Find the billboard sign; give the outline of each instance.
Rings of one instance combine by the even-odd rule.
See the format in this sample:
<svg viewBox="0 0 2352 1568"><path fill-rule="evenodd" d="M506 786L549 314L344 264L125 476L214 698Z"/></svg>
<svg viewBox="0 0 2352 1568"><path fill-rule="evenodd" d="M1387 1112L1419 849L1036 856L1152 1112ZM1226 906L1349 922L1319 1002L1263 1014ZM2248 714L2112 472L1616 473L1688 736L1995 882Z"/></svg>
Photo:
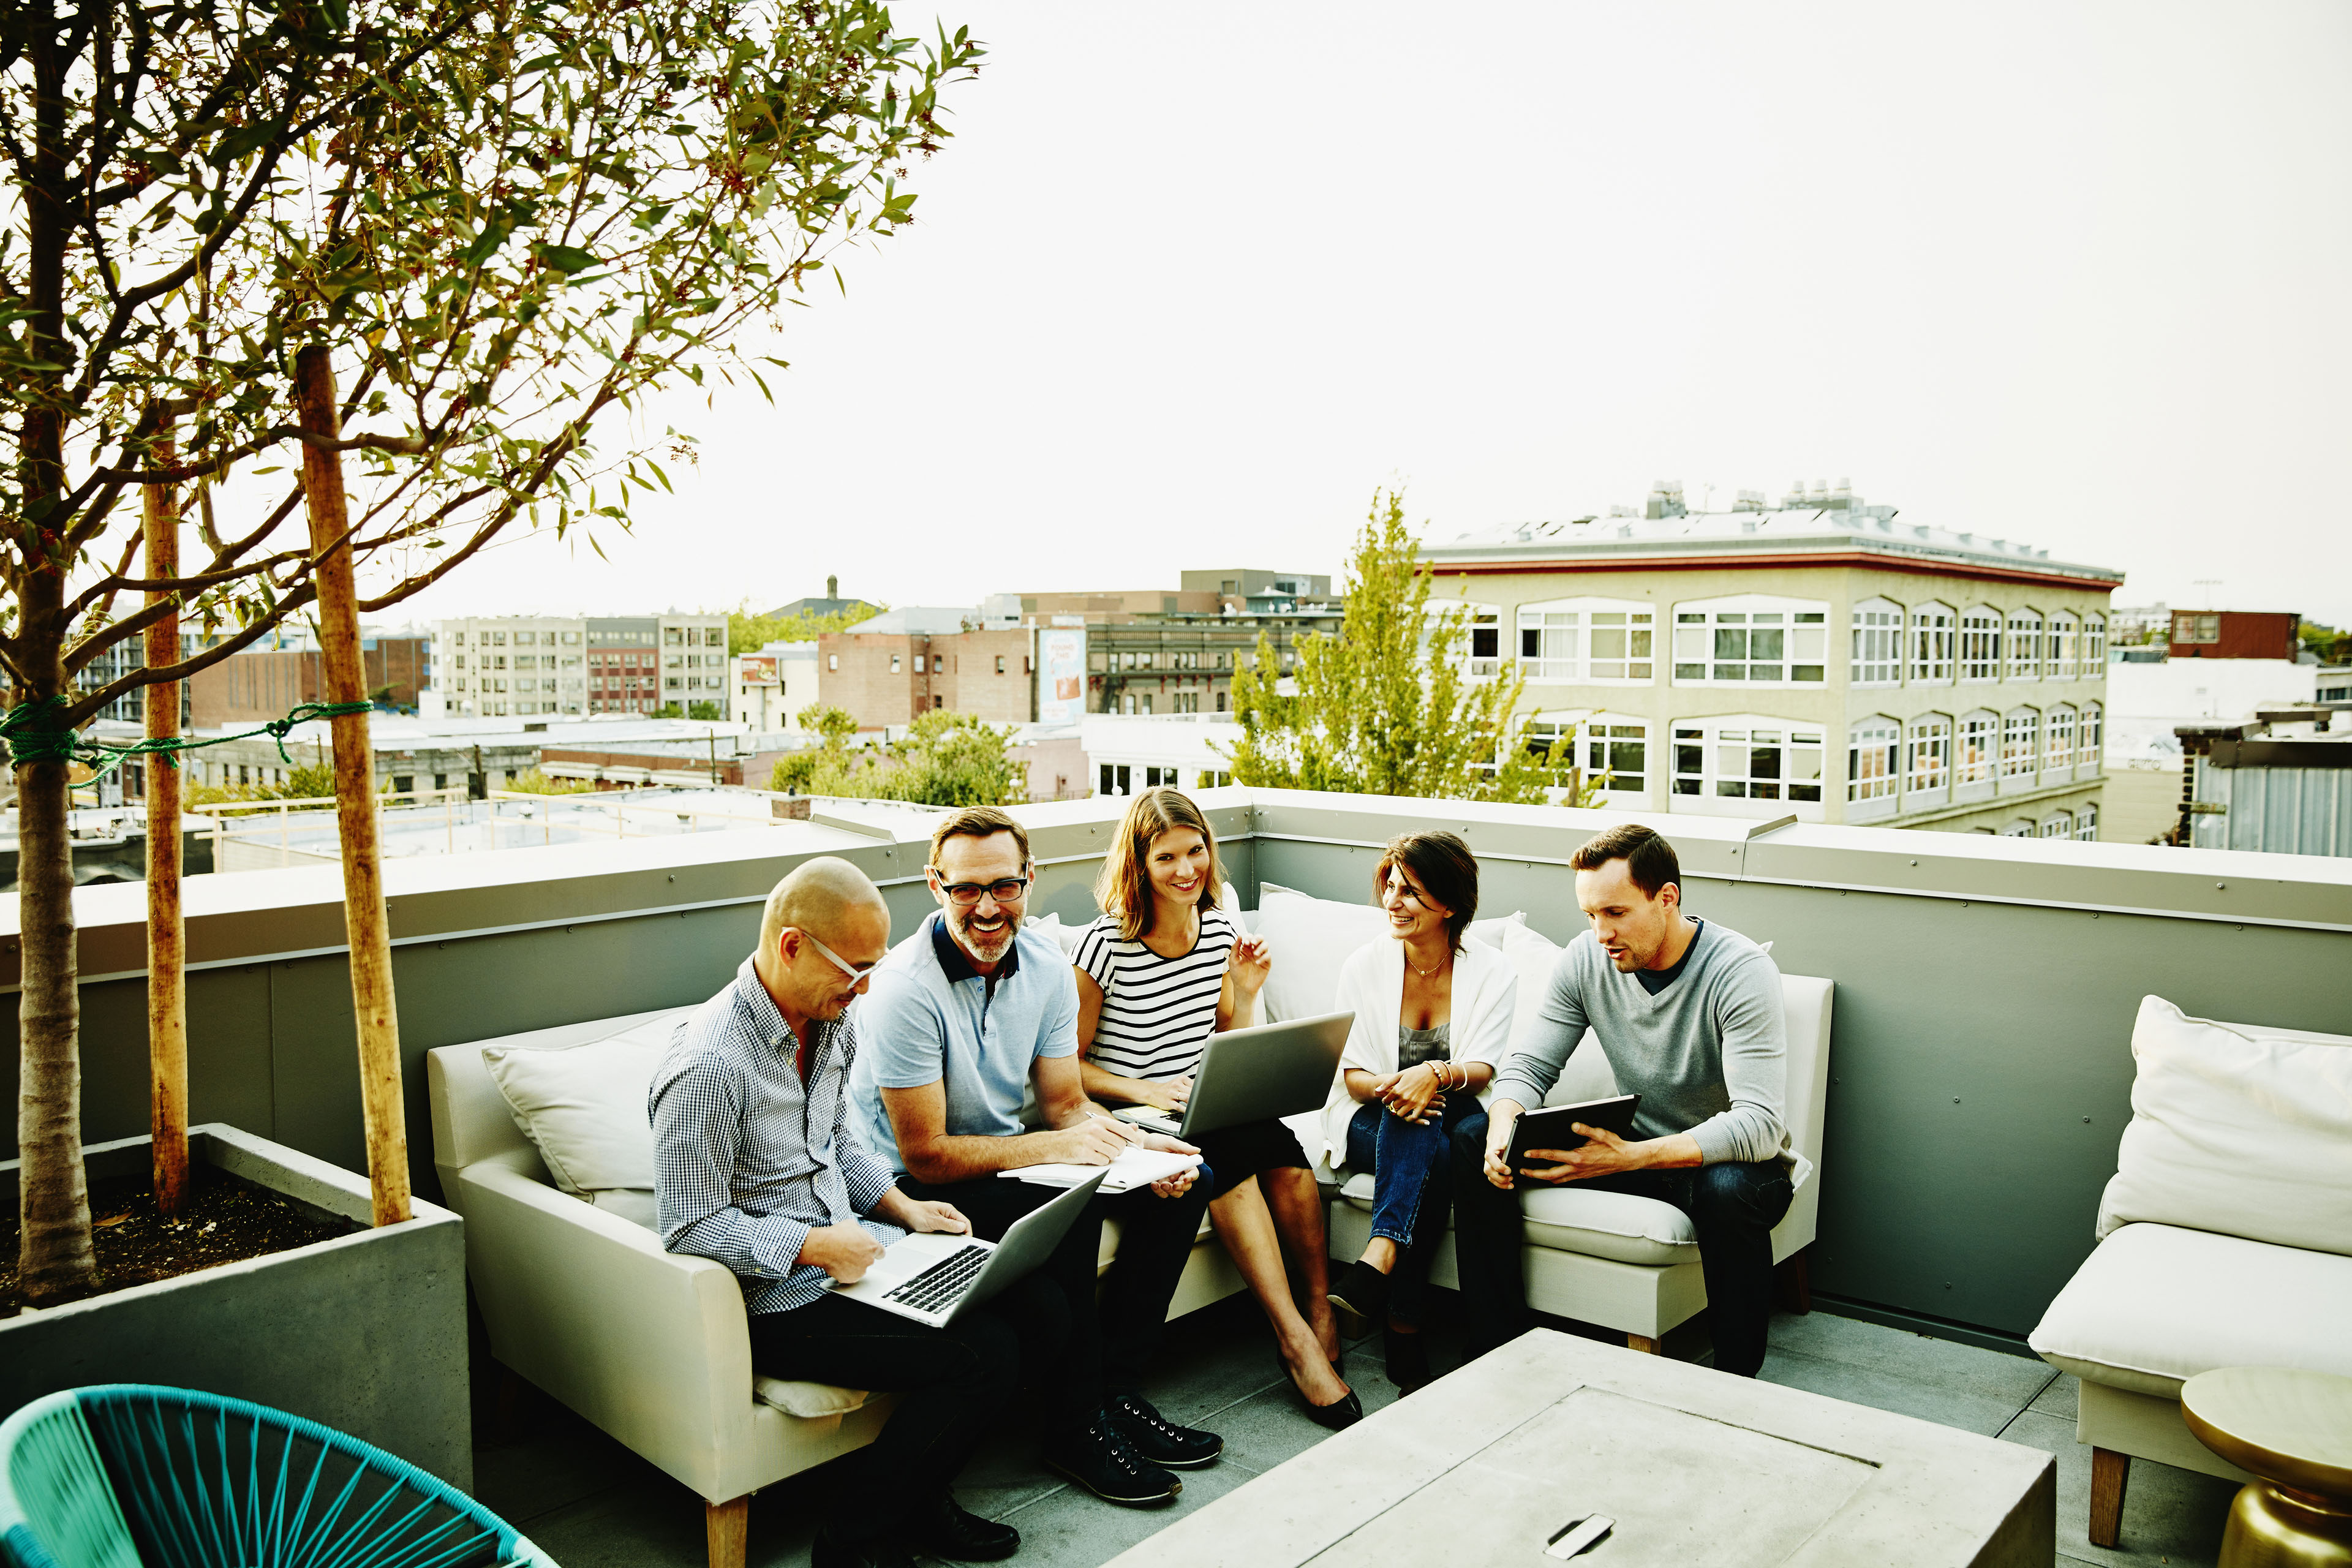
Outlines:
<svg viewBox="0 0 2352 1568"><path fill-rule="evenodd" d="M1037 713L1040 723L1077 724L1086 710L1087 655L1084 622L1073 626L1058 626L1042 629L1038 633L1039 665Z"/></svg>
<svg viewBox="0 0 2352 1568"><path fill-rule="evenodd" d="M755 686L775 686L779 684L778 658L775 655L746 654L739 658L739 680L744 684Z"/></svg>

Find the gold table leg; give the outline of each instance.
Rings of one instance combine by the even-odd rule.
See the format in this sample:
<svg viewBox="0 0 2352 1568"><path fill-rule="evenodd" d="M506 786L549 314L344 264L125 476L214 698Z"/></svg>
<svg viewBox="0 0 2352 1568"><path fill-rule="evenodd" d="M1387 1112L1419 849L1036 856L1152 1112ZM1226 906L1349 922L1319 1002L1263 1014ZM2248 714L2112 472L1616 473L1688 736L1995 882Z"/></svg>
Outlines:
<svg viewBox="0 0 2352 1568"><path fill-rule="evenodd" d="M2257 1480L2243 1487L2234 1499L2227 1522L2219 1558L2220 1568L2352 1568L2352 1503Z"/></svg>

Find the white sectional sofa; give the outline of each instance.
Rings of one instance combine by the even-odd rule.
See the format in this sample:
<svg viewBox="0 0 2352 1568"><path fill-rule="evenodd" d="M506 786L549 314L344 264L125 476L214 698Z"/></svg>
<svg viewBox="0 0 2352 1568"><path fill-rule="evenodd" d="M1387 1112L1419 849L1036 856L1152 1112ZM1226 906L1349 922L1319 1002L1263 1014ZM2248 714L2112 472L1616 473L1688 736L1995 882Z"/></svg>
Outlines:
<svg viewBox="0 0 2352 1568"><path fill-rule="evenodd" d="M2095 1545L2117 1546L2132 1457L2242 1481L2251 1479L2200 1444L2184 1424L2179 1400L2182 1383L2204 1370L2240 1365L2289 1366L2352 1375L2352 1037L2211 1023L2152 996L2144 1000L2134 1027L2133 1117L2120 1142L2117 1171L2102 1197L2095 1249L2052 1303L2029 1342L2052 1364L2082 1379L2077 1440L2094 1447L2089 1536Z"/></svg>
<svg viewBox="0 0 2352 1568"><path fill-rule="evenodd" d="M741 1568L750 1493L871 1441L889 1410L889 1395L753 1376L742 1292L734 1276L717 1262L667 1253L654 1226L651 1134L644 1108L653 1064L688 1008L673 1008L434 1049L426 1056L436 1164L446 1205L465 1215L467 1271L496 1359L704 1498L711 1568ZM1241 1278L1204 1225L1171 1309L1177 1317L1243 1289ZM546 1115L539 1143L524 1132L492 1066L513 1058L508 1088ZM595 1053L594 1071L566 1073L551 1054ZM1102 1267L1116 1254L1117 1228L1106 1224Z"/></svg>
<svg viewBox="0 0 2352 1568"><path fill-rule="evenodd" d="M1654 1352L1664 1332L1703 1310L1706 1300L1695 1235L1687 1216L1670 1205L1639 1196L1570 1187L1537 1188L1523 1194L1526 1274L1530 1305L1540 1311L1618 1330L1633 1348ZM1328 1011L1345 957L1367 942L1386 939L1385 922L1377 908L1322 900L1268 884L1251 920L1276 954L1265 1001L1274 1021ZM1796 1148L1809 1163L1789 1212L1773 1234L1775 1263L1797 1258L1796 1287L1803 1306L1802 1252L1816 1234L1833 984L1825 978L1783 975L1789 1047L1788 1102L1783 1111ZM1514 1043L1525 1038L1559 948L1515 915L1472 924L1469 938L1500 947L1518 972ZM1325 1149L1307 1118L1292 1121L1339 1185L1329 1216L1330 1248L1335 1258L1354 1258L1369 1240L1373 1186L1371 1174L1347 1169L1343 1152ZM1596 1041L1587 1034L1546 1103L1572 1103L1615 1093L1614 1080ZM1433 1282L1451 1288L1458 1283L1451 1235L1432 1263Z"/></svg>

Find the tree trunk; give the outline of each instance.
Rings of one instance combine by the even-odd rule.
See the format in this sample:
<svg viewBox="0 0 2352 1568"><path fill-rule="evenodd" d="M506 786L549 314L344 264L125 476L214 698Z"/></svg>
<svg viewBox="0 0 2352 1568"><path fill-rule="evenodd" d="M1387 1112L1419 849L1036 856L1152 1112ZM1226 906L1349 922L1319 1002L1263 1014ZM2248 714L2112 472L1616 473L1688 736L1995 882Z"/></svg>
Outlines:
<svg viewBox="0 0 2352 1568"><path fill-rule="evenodd" d="M143 763L148 821L145 864L148 914L148 1012L150 1031L152 1185L159 1214L176 1217L185 1203L189 1174L184 941L181 900L182 858L182 773L170 754L152 754ZM145 488L144 540L147 575L152 580L177 577L179 510L176 486L152 485ZM150 686L144 693L145 735L153 740L179 735L180 684L172 682ZM178 617L175 612L151 625L145 631L145 662L152 669L179 661ZM173 444L157 441L150 461L166 468L176 460ZM149 604L173 595L150 594Z"/></svg>
<svg viewBox="0 0 2352 1568"><path fill-rule="evenodd" d="M50 755L17 766L21 952L19 1122L21 1229L20 1290L29 1305L52 1304L89 1293L96 1279L80 1132L78 969L70 852L68 763ZM61 565L65 522L55 508L63 488L63 402L75 349L63 331L64 258L68 239L65 107L67 69L54 4L44 3L14 21L33 67L37 90L31 178L22 185L30 316L25 326L37 357L59 368L40 372L23 394L18 475L28 536L19 547L16 632L19 647L19 702L42 702L66 691L62 648L68 630Z"/></svg>
<svg viewBox="0 0 2352 1568"><path fill-rule="evenodd" d="M362 712L332 718L334 774L363 1111L375 1225L392 1225L412 1217L398 1042L368 714ZM303 474L317 584L321 657L328 701L337 703L365 701L347 510L339 451L305 445ZM339 436L339 416L330 354L323 345L310 345L297 355L297 395L304 431L331 437Z"/></svg>

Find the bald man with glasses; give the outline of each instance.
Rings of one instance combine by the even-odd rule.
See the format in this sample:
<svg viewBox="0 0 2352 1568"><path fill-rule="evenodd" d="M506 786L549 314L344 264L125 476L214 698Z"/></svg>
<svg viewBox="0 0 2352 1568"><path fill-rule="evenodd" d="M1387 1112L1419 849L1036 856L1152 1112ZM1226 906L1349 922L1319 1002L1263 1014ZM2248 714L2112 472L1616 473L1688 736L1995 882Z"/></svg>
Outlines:
<svg viewBox="0 0 2352 1568"><path fill-rule="evenodd" d="M899 1393L901 1397L873 1445L839 1461L844 1473L813 1551L814 1568L913 1568L916 1552L964 1562L1003 1559L1018 1548L1015 1531L961 1510L948 1487L1017 1388L1021 1341L1011 1318L993 1301L936 1329L830 1292L833 1283L855 1283L907 1231L969 1233L969 1223L950 1204L911 1197L848 1124L846 1079L859 1046L849 1011L888 948L889 915L876 887L848 861L823 857L799 866L772 890L763 911L758 947L730 984L683 1024L650 1083L658 1226L668 1251L710 1258L736 1274L745 1297L753 1368L766 1376Z"/></svg>
<svg viewBox="0 0 2352 1568"><path fill-rule="evenodd" d="M876 969L861 1016L862 1046L851 1085L861 1140L894 1168L910 1197L950 1205L988 1239L1056 1194L1054 1187L1000 1178L1002 1173L1044 1163L1106 1164L1131 1144L1197 1154L1192 1146L1119 1122L1085 1096L1078 1068L1076 973L1053 939L1022 928L1034 868L1025 833L1011 816L989 806L951 813L934 832L927 881L940 908ZM1045 1397L1045 1463L1108 1500L1135 1506L1163 1502L1181 1489L1173 1471L1212 1464L1223 1450L1220 1437L1169 1422L1141 1396L1140 1383L1206 1210L1211 1189L1201 1169L1137 1191L1096 1199L1033 1281L1018 1302L1024 1366ZM1097 1303L1097 1268L1103 1217L1119 1219L1119 1251ZM1024 1105L1034 1088L1039 1131L1025 1128Z"/></svg>

